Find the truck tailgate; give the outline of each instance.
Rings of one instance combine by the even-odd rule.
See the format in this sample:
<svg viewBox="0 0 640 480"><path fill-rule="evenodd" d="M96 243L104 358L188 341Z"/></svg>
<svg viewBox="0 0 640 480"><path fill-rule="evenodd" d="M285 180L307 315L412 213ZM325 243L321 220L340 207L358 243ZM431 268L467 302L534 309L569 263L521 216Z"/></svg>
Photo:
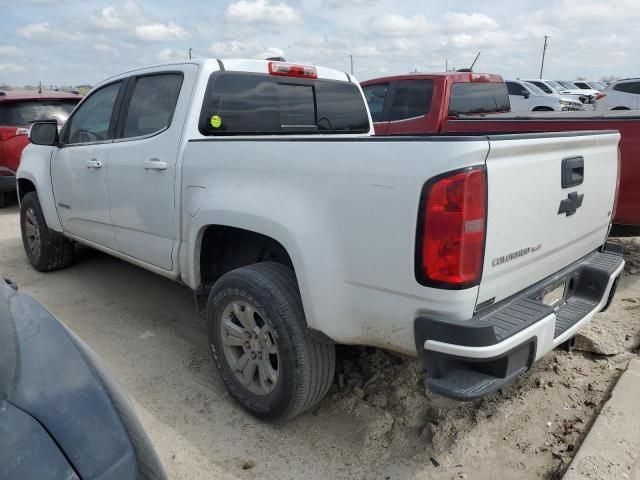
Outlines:
<svg viewBox="0 0 640 480"><path fill-rule="evenodd" d="M618 170L618 142L620 137L617 132L572 132L556 134L537 134L489 136L490 150L486 163L488 182L488 205L485 255L477 305L498 302L551 275L598 248L604 243L612 217ZM563 183L563 169L566 177Z"/></svg>

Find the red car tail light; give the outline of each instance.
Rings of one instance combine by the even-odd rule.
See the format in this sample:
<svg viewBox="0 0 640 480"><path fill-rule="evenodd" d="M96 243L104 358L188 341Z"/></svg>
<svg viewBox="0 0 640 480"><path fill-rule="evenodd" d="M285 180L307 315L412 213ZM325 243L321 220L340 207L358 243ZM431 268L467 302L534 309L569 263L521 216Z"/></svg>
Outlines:
<svg viewBox="0 0 640 480"><path fill-rule="evenodd" d="M477 285L481 278L484 255L487 211L487 179L485 167L481 166L448 173L435 178L425 185L421 199L416 248L416 277L421 285L452 289L462 289Z"/></svg>
<svg viewBox="0 0 640 480"><path fill-rule="evenodd" d="M600 100L605 97L606 97L606 94L601 92L597 94L596 95L595 100L598 101L596 100Z"/></svg>
<svg viewBox="0 0 640 480"><path fill-rule="evenodd" d="M277 62L269 62L269 74L277 76L284 76L304 78L317 79L317 71L315 67L306 65L292 64Z"/></svg>

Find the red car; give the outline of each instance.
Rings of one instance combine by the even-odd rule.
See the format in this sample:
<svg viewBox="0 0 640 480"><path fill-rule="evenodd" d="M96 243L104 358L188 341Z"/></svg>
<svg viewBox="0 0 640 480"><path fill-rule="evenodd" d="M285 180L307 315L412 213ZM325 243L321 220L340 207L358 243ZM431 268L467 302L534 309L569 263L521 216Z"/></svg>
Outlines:
<svg viewBox="0 0 640 480"><path fill-rule="evenodd" d="M366 98L370 108L376 135L456 134L469 133L477 134L606 130L617 130L621 133L620 150L620 177L619 194L612 232L617 235L640 235L640 111L595 112L591 111L508 113L510 109L509 94L505 83L499 75L468 72L449 72L443 73L402 75L368 80L361 83ZM526 182L526 172L522 178Z"/></svg>
<svg viewBox="0 0 640 480"><path fill-rule="evenodd" d="M54 91L45 91L41 92L35 91L0 91L0 207L4 207L6 203L8 194L15 192L16 188L15 172L17 171L22 151L29 142L28 135L30 124L35 121L49 119L55 119L61 125L66 121L70 113L83 96L77 94Z"/></svg>

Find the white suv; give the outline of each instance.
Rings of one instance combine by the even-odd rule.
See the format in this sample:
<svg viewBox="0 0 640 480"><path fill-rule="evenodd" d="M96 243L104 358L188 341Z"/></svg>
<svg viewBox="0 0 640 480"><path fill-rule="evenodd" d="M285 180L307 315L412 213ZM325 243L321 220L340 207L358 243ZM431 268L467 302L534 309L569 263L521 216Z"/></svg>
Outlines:
<svg viewBox="0 0 640 480"><path fill-rule="evenodd" d="M610 110L633 110L640 109L640 79L626 79L613 82L598 96L595 109L599 111Z"/></svg>
<svg viewBox="0 0 640 480"><path fill-rule="evenodd" d="M529 82L517 80L505 80L509 94L509 98L512 112L547 111L580 111L584 109L582 103L578 100L574 98L557 94L547 94L537 86Z"/></svg>

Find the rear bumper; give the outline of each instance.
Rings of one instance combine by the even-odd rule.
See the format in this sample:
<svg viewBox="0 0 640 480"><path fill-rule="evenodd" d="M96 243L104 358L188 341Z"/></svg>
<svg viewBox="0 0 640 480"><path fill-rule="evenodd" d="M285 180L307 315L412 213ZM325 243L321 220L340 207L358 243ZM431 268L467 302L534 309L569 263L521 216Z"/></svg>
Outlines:
<svg viewBox="0 0 640 480"><path fill-rule="evenodd" d="M416 344L430 375L426 385L435 393L459 400L471 400L487 394L509 383L530 368L533 363L554 348L571 339L577 331L587 325L597 313L606 309L611 301L624 267L621 246L608 243L601 250L590 254L577 262L506 300L478 312L471 320L455 322L422 317L415 319ZM566 281L564 301L555 307L543 304L541 298L547 288Z"/></svg>

